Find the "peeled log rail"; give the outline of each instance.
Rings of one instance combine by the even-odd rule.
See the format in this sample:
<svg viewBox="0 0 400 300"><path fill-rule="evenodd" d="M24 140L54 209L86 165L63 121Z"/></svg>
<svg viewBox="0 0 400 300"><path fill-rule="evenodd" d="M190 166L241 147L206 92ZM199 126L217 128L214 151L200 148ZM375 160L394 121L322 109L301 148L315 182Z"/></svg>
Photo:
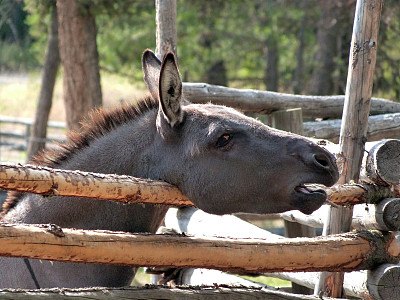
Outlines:
<svg viewBox="0 0 400 300"><path fill-rule="evenodd" d="M400 231L400 198L388 198L382 200L377 204L361 204L355 205L352 219L351 228L353 230L372 230L395 231ZM322 207L310 215L306 215L298 211L291 211L279 214L281 215L279 216L288 221L295 222L315 228L322 228L328 212L327 211L328 206L322 206Z"/></svg>
<svg viewBox="0 0 400 300"><path fill-rule="evenodd" d="M261 113L269 114L275 111L301 107L304 117L317 118L341 118L345 95L333 96L313 96L295 95L272 92L247 89L237 89L203 83L184 83L183 87L185 96L192 103L211 103L229 106L248 112ZM372 98L370 114L375 115L400 112L400 103L398 103L382 99Z"/></svg>
<svg viewBox="0 0 400 300"><path fill-rule="evenodd" d="M205 286L178 286L174 288L169 288L165 286L157 286L147 285L144 287L103 288L93 288L71 289L61 288L33 290L12 289L0 290L0 298L3 300L54 300L77 299L98 299L102 300L117 299L159 299L182 300L192 299L217 300L224 300L228 299L233 300L261 299L266 300L319 300L319 297L300 295L296 295L279 291L272 291L260 288L216 286L209 287Z"/></svg>
<svg viewBox="0 0 400 300"><path fill-rule="evenodd" d="M346 296L350 296L360 298L367 300L389 300L400 299L400 286L399 282L400 274L400 265L384 264L373 270L367 271L360 271L345 273L343 286ZM291 273L286 272L282 273L269 273L263 275L290 281L291 281L309 288L313 288L318 281L319 274L314 272L309 272Z"/></svg>
<svg viewBox="0 0 400 300"><path fill-rule="evenodd" d="M86 172L56 169L33 165L29 165L2 163L0 165L0 188L5 189L51 196L76 196L124 202L154 203L181 206L192 206L195 205L174 186L164 182L143 179L122 175L103 174Z"/></svg>
<svg viewBox="0 0 400 300"><path fill-rule="evenodd" d="M387 138L400 138L400 113L389 113L391 114L386 114L371 116L368 119L368 124L367 135L368 141L375 141ZM303 125L304 131L304 135L308 137L313 137L319 139L326 139L337 144L339 140L340 129L341 125L341 120L325 120L323 121L304 122Z"/></svg>
<svg viewBox="0 0 400 300"><path fill-rule="evenodd" d="M207 268L240 273L315 271L348 271L374 268L384 263L398 263L400 255L400 245L394 234L381 232L367 232L349 233L325 237L284 239L272 242L259 239L197 238L186 236L143 234L113 233L105 231L95 231L68 229L61 229L54 225L15 225L3 223L0 226L0 256L13 257L23 257L55 261L125 265L134 266L169 267L180 268Z"/></svg>
<svg viewBox="0 0 400 300"><path fill-rule="evenodd" d="M148 203L178 206L194 206L194 204L176 187L164 182L137 178L123 175L103 174L87 172L55 169L33 165L14 164L6 163L0 163L0 188L3 189L52 196L69 196L93 198L128 203ZM334 186L330 188L323 187L327 193L330 201L339 205L367 203L374 203L381 199L400 197L400 191L389 186L377 186L372 184L358 185L350 185Z"/></svg>

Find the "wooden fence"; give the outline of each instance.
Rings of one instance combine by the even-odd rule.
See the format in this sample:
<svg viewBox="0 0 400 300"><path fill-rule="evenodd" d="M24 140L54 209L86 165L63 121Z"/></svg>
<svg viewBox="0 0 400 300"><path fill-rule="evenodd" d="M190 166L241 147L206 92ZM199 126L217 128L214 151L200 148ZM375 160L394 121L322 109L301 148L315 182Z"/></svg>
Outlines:
<svg viewBox="0 0 400 300"><path fill-rule="evenodd" d="M88 263L107 263L136 266L202 268L198 270L186 269L183 283L194 284L211 280L221 284L232 284L232 277L223 277L221 271L245 273L274 273L268 275L292 280L309 287L315 282L315 271L352 271L363 270L352 277L350 287L345 284L345 290L353 296L385 299L385 293L396 293L400 288L400 283L392 278L393 272L399 272L400 246L399 233L383 230L391 225L396 231L400 226L399 211L400 194L399 189L400 169L387 167L400 164L400 140L386 140L372 145L364 160L363 171L364 185L341 185L326 189L330 200L337 205L363 203L364 213L362 227L363 231L322 237L289 239L276 236L255 227L233 216L213 216L189 207L192 203L174 187L166 183L123 176L99 174L78 171L58 170L37 166L0 164L0 188L50 195L86 196L124 202L139 202L186 206L178 211L170 210L164 223L178 234L172 235L145 235L96 231L88 231L60 228L55 225L26 225L0 224L0 255ZM291 296L286 299L313 299L307 296ZM321 212L317 211L310 218L317 219ZM300 276L292 272L307 271ZM203 268L212 268L220 271L207 271ZM384 229L380 231L367 231L375 228ZM65 257L64 247L70 249ZM305 223L323 225L314 221ZM292 221L302 219L292 216ZM252 288L248 288L245 293L251 293ZM212 272L219 272L216 279ZM367 213L365 203L369 203ZM73 245L79 245L75 251ZM76 183L71 189L71 182ZM198 272L204 273L199 278ZM139 188L140 197L136 192Z"/></svg>
<svg viewBox="0 0 400 300"><path fill-rule="evenodd" d="M99 231L83 231L59 228L55 225L34 226L5 224L0 225L0 254L6 256L30 257L44 259L93 263L113 263L106 260L102 254L112 249L115 256L107 255L115 263L124 265L161 267L218 268L215 288L211 290L214 295L234 298L239 292L241 298L246 295L276 299L319 299L312 296L291 295L264 289L226 290L220 286L223 271L247 272L256 273L273 272L274 276L288 279L311 288L319 283L312 271L356 271L348 284L345 277L344 290L350 295L366 299L392 299L400 295L399 266L400 253L398 204L400 200L398 168L389 168L400 164L399 141L393 140L379 145L365 157L365 167L367 182L361 185L339 185L328 190L329 200L337 205L364 203L365 214L360 217L361 222L353 218L349 221L363 229L379 229L380 231L365 231L311 238L285 239L255 230L256 236L251 237L239 236L228 238L186 236L190 233L205 235L204 224L223 223L232 231L237 222L241 228L252 225L243 225L242 221L232 216L227 223L223 217L205 215L194 208L185 208L174 214L172 223L166 219L166 223L177 232L186 232L185 236L137 235ZM154 189L169 190L174 195L162 200L174 199L173 205L192 205L185 197L173 187L154 181L148 182L137 179L79 172L60 171L37 167L4 165L0 169L2 188L55 195L91 196L109 200L136 202L144 201L152 203L164 193L156 193ZM290 108L302 108L304 117L317 118L340 118L345 96L320 97L300 96L248 90L237 90L203 84L187 84L183 86L185 94L189 100L196 103L210 102L232 106L250 112L267 113ZM369 133L369 140L387 137L398 138L400 104L378 99L371 99L371 122L376 120ZM339 135L340 121L321 121L304 123L304 134L337 141ZM60 291L36 291L32 292L0 291L1 296L15 299L19 297L55 297ZM34 190L27 183L18 179L17 172L32 175L48 187ZM95 240L96 246L79 249L68 257L59 254L61 249L66 246L72 247L77 241L89 245ZM78 185L72 189L57 177L58 172L64 172L63 176L85 181L85 187ZM307 220L314 224L324 224L326 218L318 217L318 212ZM190 293L210 297L210 290L191 289ZM179 299L182 289L165 289L162 298L172 291ZM189 269L184 283L193 283L194 269ZM162 244L162 261L158 258L161 253L152 251L154 243ZM92 290L80 291L69 291L82 297L97 292ZM196 219L200 215L204 220L202 230L197 232ZM127 296L120 289L99 292ZM118 253L118 245L122 243L131 250ZM371 49L377 45L370 39L368 44L358 44ZM388 150L392 154L380 159L378 153ZM285 217L292 220L304 220L303 216L289 216ZM98 239L115 241L114 245L100 243ZM377 2L368 6L370 11L381 5ZM151 189L153 197L147 197L143 190ZM220 226L210 225L216 235L215 228L224 231ZM134 192L140 186L141 198ZM300 277L293 271L306 271ZM124 190L124 197L114 196ZM353 92L346 95L348 100L354 96ZM210 273L200 269L208 279ZM352 71L359 60L353 60ZM87 184L89 178L98 184ZM369 58L367 66L376 61ZM30 250L35 244L35 253ZM369 110L359 109L365 114ZM358 55L357 48L352 55ZM230 284L230 278L223 282ZM191 213L183 214L184 209ZM44 241L38 245L37 240ZM390 120L390 124L382 121Z"/></svg>

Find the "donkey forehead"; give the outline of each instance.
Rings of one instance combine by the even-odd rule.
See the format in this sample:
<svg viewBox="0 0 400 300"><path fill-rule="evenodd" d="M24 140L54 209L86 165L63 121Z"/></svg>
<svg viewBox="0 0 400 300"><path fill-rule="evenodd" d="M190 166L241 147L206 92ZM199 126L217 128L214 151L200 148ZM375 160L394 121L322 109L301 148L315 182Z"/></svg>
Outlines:
<svg viewBox="0 0 400 300"><path fill-rule="evenodd" d="M210 134L215 130L220 128L229 129L238 129L238 127L242 127L244 129L257 128L264 125L257 120L248 117L234 109L228 107L215 105L193 104L189 105L184 107L185 112L186 112L190 119L198 125L203 126L208 130Z"/></svg>

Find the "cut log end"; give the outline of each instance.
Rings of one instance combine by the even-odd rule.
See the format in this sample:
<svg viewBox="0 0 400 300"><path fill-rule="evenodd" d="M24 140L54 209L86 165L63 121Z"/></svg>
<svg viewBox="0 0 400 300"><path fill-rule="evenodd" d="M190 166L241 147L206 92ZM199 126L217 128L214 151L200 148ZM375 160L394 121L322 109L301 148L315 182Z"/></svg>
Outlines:
<svg viewBox="0 0 400 300"><path fill-rule="evenodd" d="M400 140L385 140L375 145L370 151L367 158L367 165L366 169L368 177L377 182L381 182L389 184L400 184L400 157L399 153L400 145Z"/></svg>
<svg viewBox="0 0 400 300"><path fill-rule="evenodd" d="M369 272L368 280L367 285L370 292L374 299L389 300L396 299L400 299L400 285L398 284L398 280L400 277L400 266L396 265L386 265L381 266L375 270Z"/></svg>

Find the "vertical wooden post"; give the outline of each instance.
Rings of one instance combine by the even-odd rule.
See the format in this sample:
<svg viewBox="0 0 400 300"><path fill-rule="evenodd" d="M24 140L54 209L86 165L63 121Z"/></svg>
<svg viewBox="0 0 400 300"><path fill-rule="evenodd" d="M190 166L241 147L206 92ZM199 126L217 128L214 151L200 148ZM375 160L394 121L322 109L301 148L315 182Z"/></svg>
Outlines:
<svg viewBox="0 0 400 300"><path fill-rule="evenodd" d="M174 53L177 58L177 37L176 18L177 8L176 4L176 0L156 0L156 56L161 60L166 52L170 51L174 52Z"/></svg>
<svg viewBox="0 0 400 300"><path fill-rule="evenodd" d="M367 125L372 93L373 77L376 59L377 45L380 18L382 7L382 0L357 0L350 54L345 99L339 143L340 147L340 155L338 162L341 173L339 184L349 183L351 181L358 181L367 133ZM328 215L328 219L324 228L324 235L335 234L349 231L352 217L352 208L335 208L331 207ZM323 272L320 277L319 284L316 286L315 293L320 296L333 297L342 297L343 273L333 273Z"/></svg>
<svg viewBox="0 0 400 300"><path fill-rule="evenodd" d="M157 57L161 60L166 52L170 51L174 52L176 58L178 58L177 53L177 28L176 23L177 7L176 0L155 0L156 14L156 49L155 53ZM150 284L157 284L162 279L162 275L150 274Z"/></svg>
<svg viewBox="0 0 400 300"><path fill-rule="evenodd" d="M294 133L301 135L303 135L303 121L302 112L301 108L297 108L285 110L277 111L271 114L272 127ZM315 229L308 226L297 223L296 222L284 221L285 225L286 237L294 238L295 237L310 237L315 236ZM311 294L312 290L306 287L299 285L295 283L292 283L292 292L296 293L305 294Z"/></svg>

